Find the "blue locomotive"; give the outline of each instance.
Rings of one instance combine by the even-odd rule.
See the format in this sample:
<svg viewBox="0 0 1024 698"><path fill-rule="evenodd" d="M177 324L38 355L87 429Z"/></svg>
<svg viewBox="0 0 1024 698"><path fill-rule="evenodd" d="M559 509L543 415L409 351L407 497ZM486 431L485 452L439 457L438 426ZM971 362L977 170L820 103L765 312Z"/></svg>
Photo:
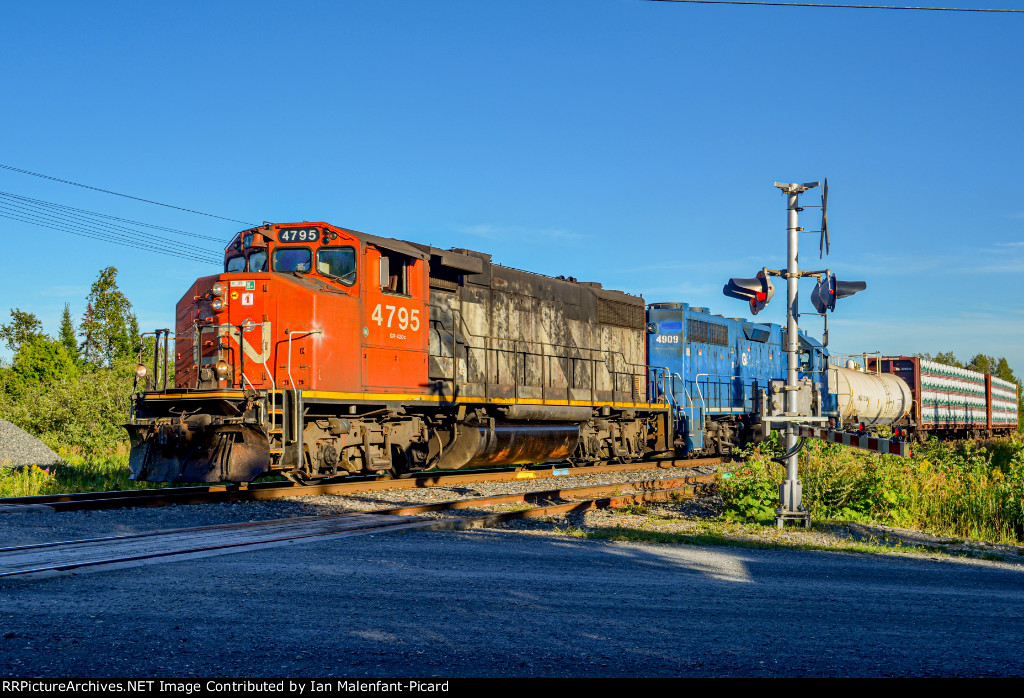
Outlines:
<svg viewBox="0 0 1024 698"><path fill-rule="evenodd" d="M748 443L760 441L766 436L766 426L762 419L762 391L770 390L772 381L784 381L786 376L786 330L778 325L762 323L710 314L707 308L681 303L658 303L647 306L647 353L652 372L652 401L667 400L674 410L677 449L687 454L719 453L724 455ZM828 418L838 415L835 391L828 391L828 349L810 335L800 332L800 378L810 379L821 402L819 413ZM659 369L665 371L659 379Z"/></svg>

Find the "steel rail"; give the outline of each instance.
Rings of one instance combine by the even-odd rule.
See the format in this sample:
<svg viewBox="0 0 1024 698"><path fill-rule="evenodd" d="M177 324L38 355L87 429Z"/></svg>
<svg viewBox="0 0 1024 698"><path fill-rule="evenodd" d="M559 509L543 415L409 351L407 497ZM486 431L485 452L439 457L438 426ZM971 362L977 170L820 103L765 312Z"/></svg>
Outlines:
<svg viewBox="0 0 1024 698"><path fill-rule="evenodd" d="M118 536L17 546L0 549L0 578L71 571L82 568L135 562L251 546L258 546L317 537L350 535L363 531L383 532L414 529L431 530L459 530L483 527L521 518L533 518L607 507L616 508L635 503L694 496L700 486L714 481L713 474L679 478L650 480L455 500L431 504L363 512L354 512L155 531ZM227 532L223 541L140 553L129 553L95 559L67 560L68 552L158 537L186 537L215 532ZM396 517L407 517L427 512L488 507L502 504L557 500L571 500L560 504L546 503L532 509L493 513L476 516L432 520L392 521ZM10 569L10 558L51 548L60 562ZM274 530L329 521L343 521L350 518L357 525L327 530L277 534ZM270 537L238 540L230 539L230 533L250 531L262 529L271 531ZM621 494L622 489L641 490L631 494ZM8 570L2 569L7 557Z"/></svg>
<svg viewBox="0 0 1024 698"><path fill-rule="evenodd" d="M421 473L408 478L354 478L344 481L312 485L283 484L276 482L253 483L248 485L222 485L31 496L32 497L0 498L0 512L39 510L64 511L112 509L130 507L147 507L232 501L260 501L281 498L331 494L336 495L392 489L413 489L485 482L496 482L654 469L691 468L725 463L726 458L699 458L695 459L666 459L623 464L570 467L545 467L525 469L492 469L451 473L443 472Z"/></svg>

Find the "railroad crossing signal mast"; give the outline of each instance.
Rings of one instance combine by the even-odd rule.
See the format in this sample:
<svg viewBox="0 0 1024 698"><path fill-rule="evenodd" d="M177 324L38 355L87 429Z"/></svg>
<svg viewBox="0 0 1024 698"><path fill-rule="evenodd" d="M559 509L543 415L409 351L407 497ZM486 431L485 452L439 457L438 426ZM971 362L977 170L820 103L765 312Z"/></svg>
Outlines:
<svg viewBox="0 0 1024 698"><path fill-rule="evenodd" d="M820 231L805 231L798 226L799 195L819 186L820 182L798 183L773 183L787 196L787 267L785 271L762 268L753 279L731 278L722 290L725 295L749 301L752 314L757 314L774 296L774 288L769 277L774 275L787 280L787 339L786 343L787 371L785 385L777 387L785 392L784 409L781 415L768 408L762 410L761 419L766 423L784 425L786 478L780 485L780 500L776 515L776 525L781 528L787 520L800 522L806 527L810 527L810 514L802 505L802 486L798 476L798 429L800 424L828 421L820 413L823 399L812 400L814 387L811 381L799 379L799 331L798 282L801 277L817 277L818 283L812 295L812 302L817 312L825 317L824 345L828 344L827 311L834 310L837 298L847 297L867 288L865 282L838 282L830 270L800 271L798 264L799 232L820 232L820 255L829 254L830 242L827 223L827 204L828 184L826 178L822 193L822 222ZM774 402L762 396L761 405L770 405Z"/></svg>

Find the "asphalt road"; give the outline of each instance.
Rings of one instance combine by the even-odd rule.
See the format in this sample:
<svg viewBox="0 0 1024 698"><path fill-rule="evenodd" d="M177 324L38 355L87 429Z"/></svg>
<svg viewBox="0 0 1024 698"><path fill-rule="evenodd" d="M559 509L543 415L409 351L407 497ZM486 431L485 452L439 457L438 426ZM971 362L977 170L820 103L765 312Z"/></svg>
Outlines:
<svg viewBox="0 0 1024 698"><path fill-rule="evenodd" d="M31 580L0 580L0 671L4 676L251 677L688 676L972 676L1024 675L1024 567L923 558L813 552L616 544L490 531L464 533L414 532L351 537L138 567Z"/></svg>

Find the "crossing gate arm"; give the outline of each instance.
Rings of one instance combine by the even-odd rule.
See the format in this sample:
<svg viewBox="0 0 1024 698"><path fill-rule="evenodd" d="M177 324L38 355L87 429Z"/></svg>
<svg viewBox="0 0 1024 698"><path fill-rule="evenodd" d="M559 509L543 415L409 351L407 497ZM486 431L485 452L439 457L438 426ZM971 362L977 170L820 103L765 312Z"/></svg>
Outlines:
<svg viewBox="0 0 1024 698"><path fill-rule="evenodd" d="M801 425L797 427L798 436L808 438L818 439L824 441L889 455L896 455L908 458L911 454L911 449L909 443L892 439L885 439L872 436L854 434L828 429Z"/></svg>

